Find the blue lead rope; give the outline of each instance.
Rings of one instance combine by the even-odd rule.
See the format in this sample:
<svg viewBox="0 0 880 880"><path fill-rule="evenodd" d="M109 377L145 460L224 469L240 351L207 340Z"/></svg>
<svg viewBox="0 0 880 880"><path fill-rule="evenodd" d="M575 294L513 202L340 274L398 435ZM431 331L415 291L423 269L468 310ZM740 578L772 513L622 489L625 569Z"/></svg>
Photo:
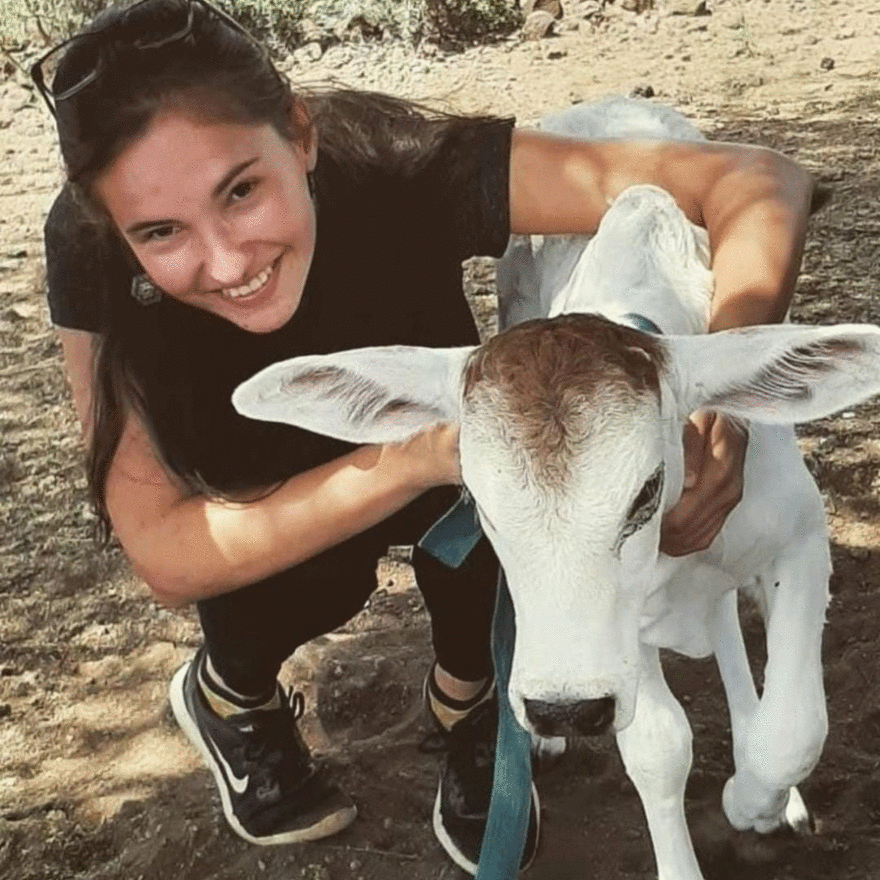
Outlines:
<svg viewBox="0 0 880 880"><path fill-rule="evenodd" d="M532 777L530 736L515 719L508 697L508 688L515 637L515 616L506 580L502 570L499 579L492 635L492 648L498 698L498 726L492 794L479 862L475 880L512 880L518 873L526 842L531 804Z"/></svg>
<svg viewBox="0 0 880 880"><path fill-rule="evenodd" d="M437 559L447 567L455 569L461 565L483 535L474 501L471 496L465 491L454 505L430 527L418 542L418 546Z"/></svg>
<svg viewBox="0 0 880 880"><path fill-rule="evenodd" d="M492 650L498 698L498 719L493 786L486 826L475 880L511 880L516 877L525 847L531 803L532 783L529 734L516 722L507 695L515 637L515 623L513 607L503 570L499 576L492 635ZM451 568L458 568L482 536L474 501L464 494L455 505L429 529L419 542L421 548Z"/></svg>

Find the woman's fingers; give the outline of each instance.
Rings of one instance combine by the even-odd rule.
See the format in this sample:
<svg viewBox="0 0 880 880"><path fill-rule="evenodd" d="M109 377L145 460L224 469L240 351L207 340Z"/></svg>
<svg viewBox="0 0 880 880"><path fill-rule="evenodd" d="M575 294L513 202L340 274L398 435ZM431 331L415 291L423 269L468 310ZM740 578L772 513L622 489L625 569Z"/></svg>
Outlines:
<svg viewBox="0 0 880 880"><path fill-rule="evenodd" d="M743 474L748 438L742 428L724 417L713 413L700 412L694 415L685 428L683 436L685 468L684 490L678 502L664 517L661 527L660 549L669 555L679 556L705 549L709 546L742 496L743 486Z"/></svg>

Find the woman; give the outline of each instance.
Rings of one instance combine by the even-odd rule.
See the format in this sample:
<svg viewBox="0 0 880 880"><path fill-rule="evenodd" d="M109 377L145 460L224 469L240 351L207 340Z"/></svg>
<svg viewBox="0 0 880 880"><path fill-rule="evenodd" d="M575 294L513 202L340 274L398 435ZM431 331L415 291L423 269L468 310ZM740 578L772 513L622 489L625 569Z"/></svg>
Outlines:
<svg viewBox="0 0 880 880"><path fill-rule="evenodd" d="M177 720L213 771L227 819L238 834L257 844L285 843L330 835L353 821L354 805L312 762L295 726L303 700L278 688L279 665L305 642L344 623L360 609L375 585L375 562L390 542L411 544L454 499L459 478L456 425L439 425L399 445L354 447L280 425L250 422L236 415L228 399L237 383L280 358L379 344L464 345L478 340L462 290L461 261L471 255L501 255L510 233L592 232L612 196L633 183L652 182L669 190L690 218L708 228L717 282L711 329L781 320L786 311L800 261L812 187L806 172L771 150L716 144L580 143L515 128L510 120L439 115L389 97L362 93L293 94L259 45L230 18L203 0L144 0L125 11L113 8L34 66L34 77L56 118L68 180L46 223L49 300L87 444L91 493L104 526L113 532L156 598L173 607L196 603L206 643L171 681L171 701ZM497 562L484 540L460 569L450 572L416 548L413 568L431 616L436 660L425 684L428 709L449 742L435 806L434 828L453 860L473 873L478 858L490 787L496 708L488 643ZM663 550L678 555L707 547L740 496L745 440L722 420L696 417L685 439L689 474L686 491L664 522ZM537 843L537 801L525 857L528 861Z"/></svg>

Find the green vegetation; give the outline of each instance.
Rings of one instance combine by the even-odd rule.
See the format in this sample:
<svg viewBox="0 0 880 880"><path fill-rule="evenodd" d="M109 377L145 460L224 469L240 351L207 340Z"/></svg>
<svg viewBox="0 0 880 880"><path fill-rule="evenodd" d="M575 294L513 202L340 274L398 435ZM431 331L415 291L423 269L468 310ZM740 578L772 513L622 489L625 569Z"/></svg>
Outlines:
<svg viewBox="0 0 880 880"><path fill-rule="evenodd" d="M316 39L327 45L353 33L367 39L389 35L415 41L425 38L454 42L472 42L510 33L523 22L518 0L214 0L279 53ZM7 55L28 49L32 52L72 34L109 4L109 0L0 0L0 45Z"/></svg>

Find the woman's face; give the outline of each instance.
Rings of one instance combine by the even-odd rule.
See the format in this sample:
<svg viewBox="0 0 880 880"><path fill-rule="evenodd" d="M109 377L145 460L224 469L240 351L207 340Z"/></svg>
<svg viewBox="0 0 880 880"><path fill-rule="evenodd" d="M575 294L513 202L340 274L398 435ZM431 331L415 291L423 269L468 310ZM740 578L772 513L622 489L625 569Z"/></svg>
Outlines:
<svg viewBox="0 0 880 880"><path fill-rule="evenodd" d="M315 167L316 149L314 136L309 148L282 138L271 125L247 125L198 121L183 111L168 110L157 115L144 135L121 153L96 181L96 193L152 282L173 298L217 315L250 332L265 333L281 328L298 309L315 247L315 213L305 175Z"/></svg>

